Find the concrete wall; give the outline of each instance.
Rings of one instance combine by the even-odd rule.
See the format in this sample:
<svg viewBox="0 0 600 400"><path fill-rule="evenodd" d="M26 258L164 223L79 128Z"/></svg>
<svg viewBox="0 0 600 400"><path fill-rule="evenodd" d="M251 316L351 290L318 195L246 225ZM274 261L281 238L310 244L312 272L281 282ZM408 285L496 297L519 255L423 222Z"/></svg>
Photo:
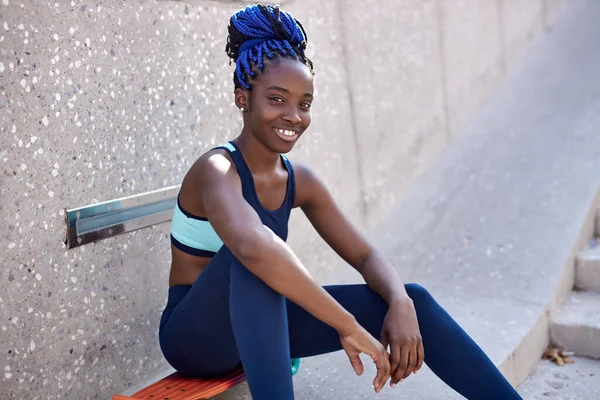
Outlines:
<svg viewBox="0 0 600 400"><path fill-rule="evenodd" d="M369 228L374 228L404 193L408 185L435 161L437 155L460 131L468 119L524 54L529 45L542 33L542 26L549 26L560 8L560 2L544 0L521 1L517 0L394 0L383 2L376 0L360 1L340 0L348 63L349 85L355 120L367 224Z"/></svg>
<svg viewBox="0 0 600 400"><path fill-rule="evenodd" d="M156 342L157 321L166 296L169 261L168 223L68 251L63 242L65 233L63 209L138 193L179 183L188 167L202 151L236 136L241 121L232 101L231 69L224 53L227 19L239 3L208 1L64 1L56 2L1 0L0 11L0 399L102 398L149 378L165 367ZM306 25L316 69L317 100L314 109L314 124L290 157L310 163L322 174L342 208L356 224L367 231L377 225L410 184L459 133L462 126L559 11L560 1L483 0L447 1L441 0L363 1L285 1L286 8ZM290 243L318 280L323 281L340 263L298 212L293 216Z"/></svg>

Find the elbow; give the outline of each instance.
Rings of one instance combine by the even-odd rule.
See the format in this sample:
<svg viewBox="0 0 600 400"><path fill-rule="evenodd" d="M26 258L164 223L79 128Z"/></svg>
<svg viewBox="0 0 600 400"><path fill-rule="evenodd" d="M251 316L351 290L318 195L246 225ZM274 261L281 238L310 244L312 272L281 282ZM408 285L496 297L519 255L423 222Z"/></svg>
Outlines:
<svg viewBox="0 0 600 400"><path fill-rule="evenodd" d="M243 265L250 269L251 269L262 264L269 247L269 241L274 240L269 237L269 231L262 232L260 230L256 231L248 232L239 236L231 248L233 254Z"/></svg>
<svg viewBox="0 0 600 400"><path fill-rule="evenodd" d="M361 275L368 269L368 267L373 261L374 259L383 256L374 249L370 249L364 253L360 255L354 267Z"/></svg>

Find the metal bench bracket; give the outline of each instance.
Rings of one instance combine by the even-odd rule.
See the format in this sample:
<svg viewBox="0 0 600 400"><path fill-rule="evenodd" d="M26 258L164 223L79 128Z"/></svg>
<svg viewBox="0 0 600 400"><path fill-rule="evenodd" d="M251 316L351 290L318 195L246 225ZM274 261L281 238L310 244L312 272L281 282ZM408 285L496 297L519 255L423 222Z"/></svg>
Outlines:
<svg viewBox="0 0 600 400"><path fill-rule="evenodd" d="M178 185L141 194L81 207L66 210L67 237L66 244L69 249L82 245L164 222L171 221L180 185Z"/></svg>

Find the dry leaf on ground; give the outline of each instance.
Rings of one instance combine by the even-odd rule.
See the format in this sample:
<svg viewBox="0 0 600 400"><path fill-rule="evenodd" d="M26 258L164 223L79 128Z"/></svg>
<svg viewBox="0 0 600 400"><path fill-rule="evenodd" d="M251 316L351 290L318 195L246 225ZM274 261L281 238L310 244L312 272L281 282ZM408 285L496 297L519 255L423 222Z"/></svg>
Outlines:
<svg viewBox="0 0 600 400"><path fill-rule="evenodd" d="M574 354L570 352L564 352L562 349L554 347L550 347L543 353L542 359L547 360L552 360L556 365L562 366L566 364L570 364L575 363L569 356Z"/></svg>

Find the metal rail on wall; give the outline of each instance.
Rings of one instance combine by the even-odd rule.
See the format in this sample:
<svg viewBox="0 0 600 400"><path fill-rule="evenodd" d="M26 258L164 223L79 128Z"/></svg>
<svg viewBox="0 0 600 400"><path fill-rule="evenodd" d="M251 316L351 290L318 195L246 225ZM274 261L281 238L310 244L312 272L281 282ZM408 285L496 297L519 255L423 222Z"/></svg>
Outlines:
<svg viewBox="0 0 600 400"><path fill-rule="evenodd" d="M65 210L67 230L66 244L69 249L143 228L171 220L176 202L177 194L181 186L179 185L122 198Z"/></svg>

